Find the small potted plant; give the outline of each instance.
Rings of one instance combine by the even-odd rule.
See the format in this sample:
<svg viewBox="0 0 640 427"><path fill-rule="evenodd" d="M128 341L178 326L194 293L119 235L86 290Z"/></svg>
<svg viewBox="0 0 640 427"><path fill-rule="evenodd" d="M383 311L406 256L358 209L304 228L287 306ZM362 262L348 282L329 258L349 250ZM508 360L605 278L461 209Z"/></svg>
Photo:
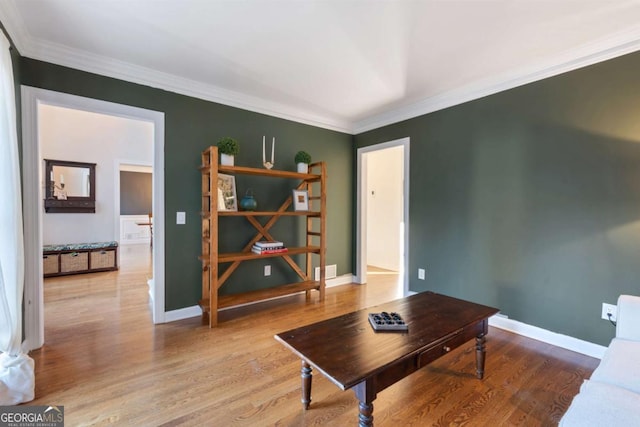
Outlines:
<svg viewBox="0 0 640 427"><path fill-rule="evenodd" d="M234 166L234 158L239 152L239 145L237 140L233 138L229 137L224 137L217 142L218 149L221 154L221 158L220 163L227 166Z"/></svg>
<svg viewBox="0 0 640 427"><path fill-rule="evenodd" d="M297 172L300 173L308 173L308 166L311 162L311 158L310 154L304 151L298 151L295 156L294 160L297 165Z"/></svg>

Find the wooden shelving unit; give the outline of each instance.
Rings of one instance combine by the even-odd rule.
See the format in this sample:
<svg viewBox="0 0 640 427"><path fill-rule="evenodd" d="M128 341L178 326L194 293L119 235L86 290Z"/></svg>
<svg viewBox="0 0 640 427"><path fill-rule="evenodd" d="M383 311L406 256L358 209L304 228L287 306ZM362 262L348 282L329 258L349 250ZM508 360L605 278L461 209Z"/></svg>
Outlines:
<svg viewBox="0 0 640 427"><path fill-rule="evenodd" d="M204 317L208 316L210 328L218 324L218 309L305 291L307 301L311 300L311 290L317 290L319 301L324 301L325 293L326 235L326 168L324 162L311 163L308 175L290 171L272 170L234 166L223 166L218 164L218 150L215 145L202 152L200 171L202 175L202 252L199 258L202 263L202 298L200 302ZM296 179L300 181L297 190L308 190L310 210L305 212L288 210L292 204L292 196L288 196L277 211L218 211L218 198L217 185L219 173L238 175L249 175L272 178ZM229 295L219 296L218 291L243 261L273 257L281 257L300 278L299 282L253 291ZM277 240L268 231L283 216L304 216L306 220L306 232L305 247L289 247L286 253L258 255L251 252L252 245L259 240ZM218 230L221 217L242 216L258 231L240 252L228 253L219 253ZM314 280L312 256L319 256L320 277L318 281ZM292 255L306 255L304 268L297 264ZM221 275L219 265L226 263L232 263ZM270 217L263 226L256 217ZM313 194L314 184L318 182L319 194Z"/></svg>

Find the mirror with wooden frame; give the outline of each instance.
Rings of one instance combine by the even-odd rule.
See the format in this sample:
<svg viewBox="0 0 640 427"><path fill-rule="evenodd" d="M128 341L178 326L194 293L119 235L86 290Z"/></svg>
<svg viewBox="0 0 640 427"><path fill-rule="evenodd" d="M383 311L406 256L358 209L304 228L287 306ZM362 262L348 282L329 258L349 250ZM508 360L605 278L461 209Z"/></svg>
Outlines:
<svg viewBox="0 0 640 427"><path fill-rule="evenodd" d="M45 212L50 213L95 213L95 163L87 163L68 161L45 159L45 198L44 202Z"/></svg>

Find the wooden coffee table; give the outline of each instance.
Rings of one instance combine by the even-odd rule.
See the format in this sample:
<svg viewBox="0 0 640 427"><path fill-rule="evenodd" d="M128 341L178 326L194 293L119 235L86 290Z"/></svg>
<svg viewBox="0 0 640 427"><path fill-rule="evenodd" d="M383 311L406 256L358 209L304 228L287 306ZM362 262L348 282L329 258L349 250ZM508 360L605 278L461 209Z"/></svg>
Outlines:
<svg viewBox="0 0 640 427"><path fill-rule="evenodd" d="M378 393L396 382L474 338L476 342L476 374L479 379L483 379L485 354L485 337L488 331L488 318L497 313L498 309L430 292L424 292L381 305L361 310L277 334L274 337L302 359L302 405L307 410L311 401L312 367L321 372L330 380L343 390L353 389L359 401L359 426L373 426L373 403ZM368 313L383 311L399 313L408 325L408 332L374 331L368 320Z"/></svg>

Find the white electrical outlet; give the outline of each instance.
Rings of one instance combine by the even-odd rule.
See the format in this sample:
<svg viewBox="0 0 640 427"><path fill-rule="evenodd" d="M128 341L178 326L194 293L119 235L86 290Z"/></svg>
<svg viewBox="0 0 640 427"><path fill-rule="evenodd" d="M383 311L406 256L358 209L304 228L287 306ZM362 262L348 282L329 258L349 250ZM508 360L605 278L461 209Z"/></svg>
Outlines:
<svg viewBox="0 0 640 427"><path fill-rule="evenodd" d="M185 224L186 224L186 213L184 212L176 212L176 224L180 225Z"/></svg>
<svg viewBox="0 0 640 427"><path fill-rule="evenodd" d="M612 304L603 303L602 306L602 311L601 318L607 320L616 321L617 313L617 306ZM607 316L611 313L611 317Z"/></svg>
<svg viewBox="0 0 640 427"><path fill-rule="evenodd" d="M264 276L270 276L271 274L271 266L269 265L265 265L264 268Z"/></svg>
<svg viewBox="0 0 640 427"><path fill-rule="evenodd" d="M419 268L418 271L418 279L423 280L425 280L425 269L421 268Z"/></svg>

